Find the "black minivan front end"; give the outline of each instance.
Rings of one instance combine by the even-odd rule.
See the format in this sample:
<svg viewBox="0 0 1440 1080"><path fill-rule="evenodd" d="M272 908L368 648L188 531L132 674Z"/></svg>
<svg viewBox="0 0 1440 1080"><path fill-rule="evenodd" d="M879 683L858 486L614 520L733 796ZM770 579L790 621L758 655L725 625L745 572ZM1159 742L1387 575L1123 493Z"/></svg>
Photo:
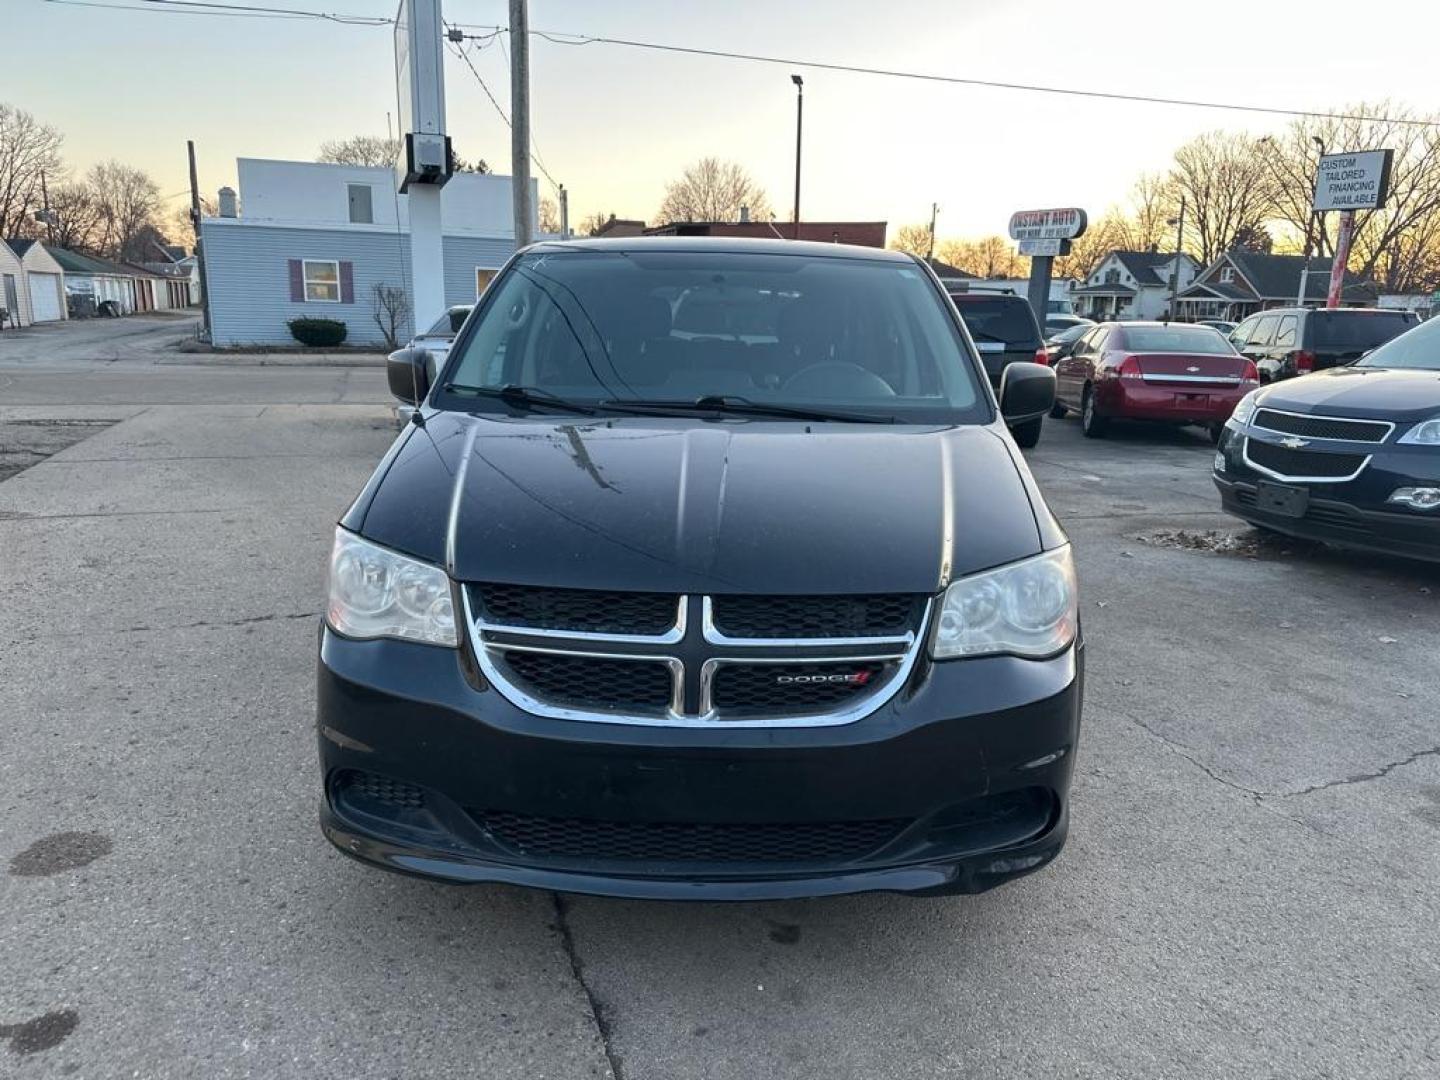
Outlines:
<svg viewBox="0 0 1440 1080"><path fill-rule="evenodd" d="M927 267L903 256L827 245L648 241L544 245L521 254L494 282L431 389L423 357L397 356L397 386L421 405L336 531L316 687L324 833L342 852L387 869L456 882L498 882L617 897L746 901L884 890L920 894L977 892L1048 865L1065 843L1085 667L1073 556L1006 428L1049 409L1054 374L1035 365L1014 364L996 401L964 330Z"/></svg>

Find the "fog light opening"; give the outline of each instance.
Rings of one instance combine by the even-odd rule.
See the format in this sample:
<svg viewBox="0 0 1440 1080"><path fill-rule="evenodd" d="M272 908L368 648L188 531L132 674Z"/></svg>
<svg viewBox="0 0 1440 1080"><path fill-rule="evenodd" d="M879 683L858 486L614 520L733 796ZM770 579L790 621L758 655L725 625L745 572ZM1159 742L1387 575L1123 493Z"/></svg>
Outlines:
<svg viewBox="0 0 1440 1080"><path fill-rule="evenodd" d="M1403 505L1415 510L1432 510L1440 507L1440 487L1403 487L1397 489L1392 493L1387 501L1393 504Z"/></svg>

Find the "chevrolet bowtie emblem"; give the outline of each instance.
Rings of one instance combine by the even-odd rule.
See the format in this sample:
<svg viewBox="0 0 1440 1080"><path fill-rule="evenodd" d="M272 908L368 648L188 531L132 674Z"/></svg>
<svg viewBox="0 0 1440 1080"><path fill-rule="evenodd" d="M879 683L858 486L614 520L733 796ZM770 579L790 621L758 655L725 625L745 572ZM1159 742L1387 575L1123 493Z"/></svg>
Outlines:
<svg viewBox="0 0 1440 1080"><path fill-rule="evenodd" d="M1297 450L1308 446L1308 440L1303 439L1291 436L1281 440L1280 445L1292 450Z"/></svg>
<svg viewBox="0 0 1440 1080"><path fill-rule="evenodd" d="M1200 368L1196 366L1189 366L1186 370L1190 373L1196 373L1200 371Z"/></svg>

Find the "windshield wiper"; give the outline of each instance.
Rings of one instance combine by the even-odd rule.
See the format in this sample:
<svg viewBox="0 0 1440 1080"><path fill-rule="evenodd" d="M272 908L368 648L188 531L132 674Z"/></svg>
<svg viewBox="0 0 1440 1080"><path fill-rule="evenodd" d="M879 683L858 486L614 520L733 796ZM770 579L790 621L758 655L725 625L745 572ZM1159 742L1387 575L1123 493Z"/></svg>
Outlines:
<svg viewBox="0 0 1440 1080"><path fill-rule="evenodd" d="M529 409L544 407L585 415L595 415L595 409L583 404L571 401L540 388L509 384L499 387L463 385L451 382L443 386L444 391L497 399L513 407Z"/></svg>
<svg viewBox="0 0 1440 1080"><path fill-rule="evenodd" d="M767 416L803 420L867 423L894 423L892 417L756 402L742 396L716 394L685 400L645 399L615 399L601 402L601 407L712 412L746 416Z"/></svg>
<svg viewBox="0 0 1440 1080"><path fill-rule="evenodd" d="M982 340L993 343L1008 344L1005 338L967 327L972 337L978 340Z"/></svg>

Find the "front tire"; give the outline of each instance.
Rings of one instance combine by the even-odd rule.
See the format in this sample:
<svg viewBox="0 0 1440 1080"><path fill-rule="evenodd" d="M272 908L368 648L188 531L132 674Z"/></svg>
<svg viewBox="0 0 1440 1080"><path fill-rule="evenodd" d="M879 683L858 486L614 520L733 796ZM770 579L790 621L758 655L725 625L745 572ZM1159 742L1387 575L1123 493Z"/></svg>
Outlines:
<svg viewBox="0 0 1440 1080"><path fill-rule="evenodd" d="M1038 416L1032 419L1016 425L1010 428L1011 434L1018 446L1024 449L1032 449L1038 444L1043 423L1043 417Z"/></svg>
<svg viewBox="0 0 1440 1080"><path fill-rule="evenodd" d="M1087 385L1082 395L1081 410L1081 420L1082 432L1085 437L1094 438L1103 437L1109 422L1096 412L1093 388Z"/></svg>
<svg viewBox="0 0 1440 1080"><path fill-rule="evenodd" d="M1057 420L1065 418L1069 410L1065 405L1057 401L1052 406L1049 412L1050 417Z"/></svg>

